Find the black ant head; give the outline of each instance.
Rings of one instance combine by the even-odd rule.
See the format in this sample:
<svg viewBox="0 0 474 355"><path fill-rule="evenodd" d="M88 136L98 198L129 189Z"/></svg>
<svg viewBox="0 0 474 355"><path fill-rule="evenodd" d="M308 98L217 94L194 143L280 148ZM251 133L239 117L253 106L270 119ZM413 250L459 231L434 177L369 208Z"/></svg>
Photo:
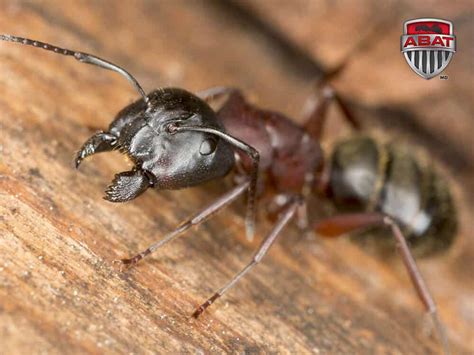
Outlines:
<svg viewBox="0 0 474 355"><path fill-rule="evenodd" d="M127 154L134 162L137 170L145 172L153 186L160 189L177 189L200 184L204 182L227 174L234 164L234 157L233 150L229 143L217 135L210 132L214 130L224 134L224 129L218 121L214 111L202 100L191 93L181 89L173 88L155 90L148 95L149 102L147 106L142 98L121 111L110 127L110 132L118 137L116 144L118 149ZM203 128L211 131L198 131L192 128Z"/></svg>
<svg viewBox="0 0 474 355"><path fill-rule="evenodd" d="M96 153L118 149L127 154L136 165L133 170L117 174L106 192L106 199L115 202L132 200L152 185L162 189L176 189L195 185L225 175L234 165L233 147L246 152L254 160L249 191L249 206L253 206L258 171L259 155L255 149L226 133L218 121L214 112L203 100L185 90L172 88L156 90L147 95L136 79L123 68L106 60L90 54L59 47L51 44L31 39L0 33L0 40L34 47L74 58L78 61L116 72L123 76L140 93L141 99L123 109L109 127L109 132L97 132L85 142L75 157L75 164L78 168L84 158ZM249 208L250 214L254 217L253 208Z"/></svg>

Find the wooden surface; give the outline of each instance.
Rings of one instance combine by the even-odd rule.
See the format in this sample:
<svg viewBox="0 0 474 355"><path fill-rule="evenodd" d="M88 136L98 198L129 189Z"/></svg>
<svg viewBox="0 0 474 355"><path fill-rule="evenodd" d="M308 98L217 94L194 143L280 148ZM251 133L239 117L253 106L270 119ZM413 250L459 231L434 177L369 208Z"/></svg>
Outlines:
<svg viewBox="0 0 474 355"><path fill-rule="evenodd" d="M345 240L323 241L316 237L302 237L295 227L287 228L264 262L198 321L190 319L191 312L249 260L256 244L245 241L241 202L167 247L135 269L122 274L113 268L112 261L141 250L226 189L221 183L183 191L148 192L129 204L111 204L102 199L103 190L115 173L123 170L127 164L118 153L99 155L85 162L78 172L71 167L74 153L93 131L106 127L117 111L137 97L127 83L115 74L34 49L1 42L0 51L0 353L133 353L138 354L179 352L218 353L423 354L439 352L437 342L426 335L422 309L400 265L396 261L388 263L366 253ZM351 5L298 1L302 6L284 6L284 1L226 3L211 1L133 1L1 2L0 32L26 36L99 55L128 68L148 90L158 86L175 85L195 91L215 85L239 85L255 101L299 118L301 107L321 67L334 67L351 49L351 33L363 33L374 13L388 17L387 28L375 37L377 42L353 60L335 84L370 125L388 126L400 142L419 142L451 177L460 214L461 227L455 247L442 257L420 261L421 268L438 302L455 354L473 351L473 206L472 83L472 21L466 21L468 2L450 8L448 15L440 7L428 14L458 20L457 37L464 42L447 71L449 81L423 81L408 68L397 49L403 19L427 15L419 5L393 2L381 9L366 1L368 10L357 13ZM331 110L330 140L340 128L339 112ZM263 220L259 225L260 237L271 225ZM285 45L288 39L301 50ZM284 40L274 34L285 33Z"/></svg>

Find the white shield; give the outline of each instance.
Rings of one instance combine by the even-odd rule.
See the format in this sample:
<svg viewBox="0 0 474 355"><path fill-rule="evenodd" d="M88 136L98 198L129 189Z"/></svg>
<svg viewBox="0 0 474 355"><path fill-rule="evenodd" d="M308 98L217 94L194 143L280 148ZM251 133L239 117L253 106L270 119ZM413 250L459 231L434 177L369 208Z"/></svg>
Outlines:
<svg viewBox="0 0 474 355"><path fill-rule="evenodd" d="M401 50L408 64L417 74L426 79L430 79L441 73L447 66L452 58L456 48L455 37L453 33L453 26L452 22L445 20L429 18L421 18L404 22L404 31L401 37ZM429 42L429 45L420 45L418 41L420 37ZM431 44L433 39L438 38L444 45ZM407 41L410 37L415 40L416 44L406 45Z"/></svg>

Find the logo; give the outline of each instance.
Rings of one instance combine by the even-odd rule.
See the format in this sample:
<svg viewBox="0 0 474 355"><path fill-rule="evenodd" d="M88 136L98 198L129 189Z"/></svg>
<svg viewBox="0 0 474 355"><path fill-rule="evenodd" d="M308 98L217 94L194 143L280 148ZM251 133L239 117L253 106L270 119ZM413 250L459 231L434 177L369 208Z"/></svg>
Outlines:
<svg viewBox="0 0 474 355"><path fill-rule="evenodd" d="M405 21L403 27L403 34L401 37L401 51L410 67L419 75L426 79L430 79L441 73L447 66L451 60L456 50L456 38L453 33L453 26L452 22L446 20L429 18L421 18Z"/></svg>

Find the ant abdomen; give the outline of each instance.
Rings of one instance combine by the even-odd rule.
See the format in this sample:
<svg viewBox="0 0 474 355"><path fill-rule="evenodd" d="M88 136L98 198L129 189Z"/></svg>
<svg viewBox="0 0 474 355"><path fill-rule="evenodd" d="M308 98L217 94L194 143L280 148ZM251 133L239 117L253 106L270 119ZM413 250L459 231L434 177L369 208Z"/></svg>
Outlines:
<svg viewBox="0 0 474 355"><path fill-rule="evenodd" d="M424 256L448 249L456 235L457 224L454 203L446 182L433 166L423 164L411 154L395 144L380 144L371 137L359 136L348 139L336 144L331 155L329 182L328 191L338 209L348 211L363 211L382 212L394 218L402 227L415 255ZM393 250L393 240L380 233L366 233L353 238L369 247L383 252Z"/></svg>

